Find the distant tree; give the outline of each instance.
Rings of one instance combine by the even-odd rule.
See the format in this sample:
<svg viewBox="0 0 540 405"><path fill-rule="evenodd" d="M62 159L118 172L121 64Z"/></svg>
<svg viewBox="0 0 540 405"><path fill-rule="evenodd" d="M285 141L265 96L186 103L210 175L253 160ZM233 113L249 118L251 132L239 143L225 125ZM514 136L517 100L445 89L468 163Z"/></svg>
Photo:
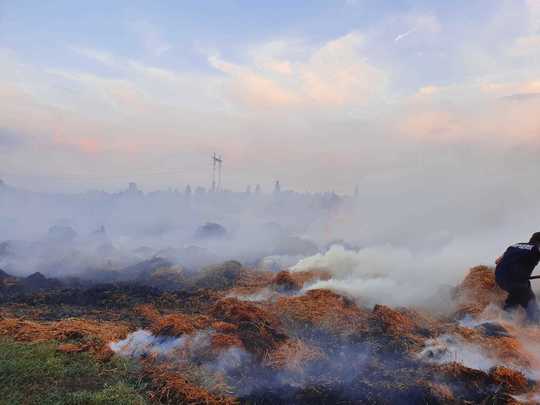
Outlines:
<svg viewBox="0 0 540 405"><path fill-rule="evenodd" d="M195 190L195 194L198 195L202 195L206 194L206 189L204 187L198 186Z"/></svg>
<svg viewBox="0 0 540 405"><path fill-rule="evenodd" d="M192 192L191 186L188 184L185 189L185 193L184 191L185 196L189 198L191 196Z"/></svg>
<svg viewBox="0 0 540 405"><path fill-rule="evenodd" d="M255 190L255 194L257 194L257 195L261 193L262 192L260 184L257 184Z"/></svg>
<svg viewBox="0 0 540 405"><path fill-rule="evenodd" d="M139 191L139 190L136 183L134 182L130 182L128 186L128 190L126 190L130 193L138 193Z"/></svg>

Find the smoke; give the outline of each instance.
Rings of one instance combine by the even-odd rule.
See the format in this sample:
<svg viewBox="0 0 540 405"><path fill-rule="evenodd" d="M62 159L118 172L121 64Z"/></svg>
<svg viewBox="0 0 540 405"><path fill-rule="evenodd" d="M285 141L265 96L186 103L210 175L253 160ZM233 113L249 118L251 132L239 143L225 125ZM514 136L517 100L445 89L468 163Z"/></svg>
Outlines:
<svg viewBox="0 0 540 405"><path fill-rule="evenodd" d="M109 344L110 348L120 356L138 359L153 354L157 360L173 364L187 363L196 359L200 366L205 372L229 374L233 372L249 360L250 356L246 351L238 347L230 347L222 349L214 359L204 359L211 349L212 330L203 330L190 334L183 335L179 337L157 336L146 330L141 329L129 334L125 339Z"/></svg>
<svg viewBox="0 0 540 405"><path fill-rule="evenodd" d="M266 287L261 289L261 290L251 294L230 294L226 297L233 297L238 299L242 301L246 301L257 302L266 301L277 295L277 292L270 288Z"/></svg>
<svg viewBox="0 0 540 405"><path fill-rule="evenodd" d="M395 248L389 245L369 247L357 250L350 250L338 245L333 245L327 252L317 254L299 261L296 265L292 267L291 271L303 271L315 269L323 269L330 272L332 278L309 285L306 289L327 288L356 298L366 305L373 305L379 303L384 303L392 305L417 305L425 303L431 297L443 286L454 284L462 279L469 265L471 258L457 255L451 246L436 251L419 253L403 248Z"/></svg>
<svg viewBox="0 0 540 405"><path fill-rule="evenodd" d="M461 364L469 368L481 370L487 372L493 367L500 365L509 366L501 360L493 357L480 346L473 344L467 342L458 336L446 334L427 341L426 346L418 355L421 360L438 364L442 364L456 362Z"/></svg>
<svg viewBox="0 0 540 405"><path fill-rule="evenodd" d="M388 197L375 201L374 197L341 206L333 215L335 224L329 228L347 242L301 260L290 269L296 271L323 268L332 274L332 279L311 285L309 289L328 288L354 297L367 304L418 305L444 307L448 303L442 291L459 283L470 268L479 265L493 266L496 258L502 254L507 246L518 241L527 241L534 229L530 224L540 221L538 209L526 208L530 201L523 202L524 208L510 209L496 207L494 202L486 201L485 207L467 196L455 206L429 200L416 200L420 197L410 194L398 195L402 187L398 184L395 190L384 191ZM516 196L510 195L509 200Z"/></svg>
<svg viewBox="0 0 540 405"><path fill-rule="evenodd" d="M184 376L198 378L203 373L206 377L199 382L217 381L221 375L226 378L228 388L236 397L256 399L258 395L265 396L269 393L289 395L293 392L319 384L328 384L338 378L344 383L344 389L363 372L370 358L369 349L361 344L340 344L337 348L334 342L326 341L322 338L315 342L327 348L326 354L314 361L304 361L300 358L290 358L286 360L289 365L298 363L298 367L273 368L265 359L257 359L242 348L233 346L224 348L209 358L208 354L211 350L212 330L199 331L192 334L175 338L152 335L148 330L139 330L128 335L127 339L110 343L111 349L119 355L136 359L154 354L154 360L160 363L165 363L170 367L177 367L178 372L189 370ZM199 370L193 373L194 363ZM291 353L292 357L301 355L298 353ZM209 391L216 387L205 386Z"/></svg>
<svg viewBox="0 0 540 405"><path fill-rule="evenodd" d="M456 334L444 334L432 339L427 340L422 351L418 353L418 358L423 361L439 364L456 362L470 368L488 372L495 366L500 366L513 369L520 372L529 379L536 380L540 377L540 345L538 341L540 329L532 325L524 325L524 314L519 312L513 313L507 313L498 306L491 304L477 317L467 316L458 322L459 326L481 331L483 335L482 344L471 342ZM501 338L509 338L509 342L502 342L503 346L512 347L519 352L523 359L517 359L501 358L497 356L497 351L489 339L495 339L498 345ZM498 354L504 356L504 351Z"/></svg>
<svg viewBox="0 0 540 405"><path fill-rule="evenodd" d="M468 328L486 328L494 332L499 336L510 336L516 340L525 352L526 356L530 363L530 368L525 369L516 365L510 364L506 361L498 360L500 365L517 369L529 378L537 381L540 377L540 329L537 325L523 324L527 321L525 311L507 312L497 305L489 304L478 317L474 318L468 316L461 320L458 325ZM489 357L489 353L483 353Z"/></svg>
<svg viewBox="0 0 540 405"><path fill-rule="evenodd" d="M126 339L111 343L110 348L116 353L122 356L127 357L139 358L144 355L151 354L162 356L167 356L175 350L179 349L185 346L188 340L187 338L183 336L178 338L164 337L163 336L157 337L150 332L145 330L138 330L126 336ZM206 337L202 334L198 336L197 340L203 339Z"/></svg>
<svg viewBox="0 0 540 405"><path fill-rule="evenodd" d="M26 275L38 271L50 276L90 274L99 270L118 271L142 261L158 256L189 270L195 270L227 260L238 260L248 265L268 270L277 270L319 250L317 244L303 236L314 219L328 216L328 208L343 203L339 197L328 206L327 195L287 193L277 195L237 193L208 193L203 190L189 193L168 190L144 194L133 186L128 190L117 193L91 192L73 195L33 193L6 186L0 186L0 267L16 275ZM206 223L216 223L223 231L217 235Z"/></svg>
<svg viewBox="0 0 540 405"><path fill-rule="evenodd" d="M178 372L189 370L188 374L193 378L199 380L192 382L204 385L210 390L215 390L211 382L223 375L233 379L231 376L238 370L251 362L251 355L242 348L233 346L221 349L216 355L209 355L212 351L212 340L213 330L202 330L176 337L156 336L143 328L127 335L126 339L109 343L110 348L120 356L137 359L151 355L153 356L153 360L159 363L165 363L169 366L178 368ZM198 371L194 372L195 363Z"/></svg>
<svg viewBox="0 0 540 405"><path fill-rule="evenodd" d="M356 197L283 191L275 194L236 192L209 193L199 189L191 193L170 190L144 193L135 187L117 193L95 192L68 195L33 193L6 186L0 188L0 235L0 268L16 275L26 275L38 271L51 276L82 275L88 278L107 272L118 275L123 274L133 266L157 256L180 268L192 271L228 260L237 260L246 266L274 272L291 266L294 271L325 267L333 276L330 280L318 282L305 288L329 288L356 298L366 304L423 305L444 307L447 303L441 289L459 282L470 267L481 264L491 265L510 243L526 240L533 231L530 224L540 220L531 198L524 199L512 184L497 182L491 178L481 180L473 172L463 185L454 180L442 183L434 174L404 173L395 176L364 179L360 195ZM227 233L216 235L202 225L209 222L221 225ZM507 195L505 204L497 203L498 193ZM439 198L444 195L460 198ZM343 247L333 246L336 241Z"/></svg>

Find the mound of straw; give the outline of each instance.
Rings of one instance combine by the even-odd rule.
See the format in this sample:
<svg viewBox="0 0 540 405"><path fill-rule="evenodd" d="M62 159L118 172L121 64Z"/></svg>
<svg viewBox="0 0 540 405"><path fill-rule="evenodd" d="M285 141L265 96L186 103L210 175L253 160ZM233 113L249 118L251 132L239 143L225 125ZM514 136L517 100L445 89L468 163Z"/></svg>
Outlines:
<svg viewBox="0 0 540 405"><path fill-rule="evenodd" d="M291 329L319 328L334 334L349 334L360 331L365 331L367 328L368 311L361 309L352 302L346 298L328 290L319 289L308 291L305 295L292 297L280 297L272 307L273 312L279 315L283 322Z"/></svg>
<svg viewBox="0 0 540 405"><path fill-rule="evenodd" d="M243 343L246 349L262 358L267 352L276 348L278 344L287 338L277 317L266 311L255 304L243 301L233 298L226 298L216 303L209 314L219 320L234 324L238 326L236 334Z"/></svg>
<svg viewBox="0 0 540 405"><path fill-rule="evenodd" d="M8 336L18 341L29 342L41 342L51 340L55 340L66 344L60 345L59 350L67 352L86 351L90 351L96 354L99 359L106 360L110 358L113 354L108 345L109 342L125 338L129 331L128 326L117 322L94 321L79 319L69 319L53 322L36 322L13 318L0 319L0 335Z"/></svg>
<svg viewBox="0 0 540 405"><path fill-rule="evenodd" d="M324 354L319 348L309 345L300 339L289 339L272 352L267 353L264 362L265 365L274 369L282 369L294 372L301 372L307 363L319 360L326 358Z"/></svg>
<svg viewBox="0 0 540 405"><path fill-rule="evenodd" d="M457 307L456 318L461 318L466 315L477 316L482 313L489 304L501 305L506 297L506 293L497 286L495 280L495 275L493 269L485 266L479 266L471 269L464 280L455 290L455 300Z"/></svg>

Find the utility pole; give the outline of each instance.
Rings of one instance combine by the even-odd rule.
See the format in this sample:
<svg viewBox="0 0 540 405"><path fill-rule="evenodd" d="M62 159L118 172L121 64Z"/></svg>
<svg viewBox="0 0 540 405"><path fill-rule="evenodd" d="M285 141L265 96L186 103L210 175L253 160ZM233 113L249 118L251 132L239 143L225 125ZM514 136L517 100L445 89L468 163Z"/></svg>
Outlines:
<svg viewBox="0 0 540 405"><path fill-rule="evenodd" d="M214 153L212 156L213 169L212 172L212 186L211 188L212 192L215 192L215 185L216 187L215 181L216 163L217 158L215 152Z"/></svg>
<svg viewBox="0 0 540 405"><path fill-rule="evenodd" d="M212 176L212 192L216 192L216 163L218 166L218 183L217 190L219 191L221 188L221 180L222 162L222 158L217 156L216 153L213 153L212 158L213 167Z"/></svg>
<svg viewBox="0 0 540 405"><path fill-rule="evenodd" d="M221 156L218 159L218 191L222 192L222 166L223 160Z"/></svg>

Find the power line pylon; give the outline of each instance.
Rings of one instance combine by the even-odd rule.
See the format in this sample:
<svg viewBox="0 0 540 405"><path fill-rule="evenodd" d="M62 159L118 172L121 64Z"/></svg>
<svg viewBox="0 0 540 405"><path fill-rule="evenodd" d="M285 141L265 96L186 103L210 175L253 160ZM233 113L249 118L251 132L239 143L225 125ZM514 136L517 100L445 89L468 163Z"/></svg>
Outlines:
<svg viewBox="0 0 540 405"><path fill-rule="evenodd" d="M218 191L222 192L222 166L223 160L221 155L218 159Z"/></svg>
<svg viewBox="0 0 540 405"><path fill-rule="evenodd" d="M217 156L216 153L213 153L212 158L213 167L212 176L212 192L216 192L216 164L218 164L218 185L217 190L221 190L221 176L222 158Z"/></svg>

